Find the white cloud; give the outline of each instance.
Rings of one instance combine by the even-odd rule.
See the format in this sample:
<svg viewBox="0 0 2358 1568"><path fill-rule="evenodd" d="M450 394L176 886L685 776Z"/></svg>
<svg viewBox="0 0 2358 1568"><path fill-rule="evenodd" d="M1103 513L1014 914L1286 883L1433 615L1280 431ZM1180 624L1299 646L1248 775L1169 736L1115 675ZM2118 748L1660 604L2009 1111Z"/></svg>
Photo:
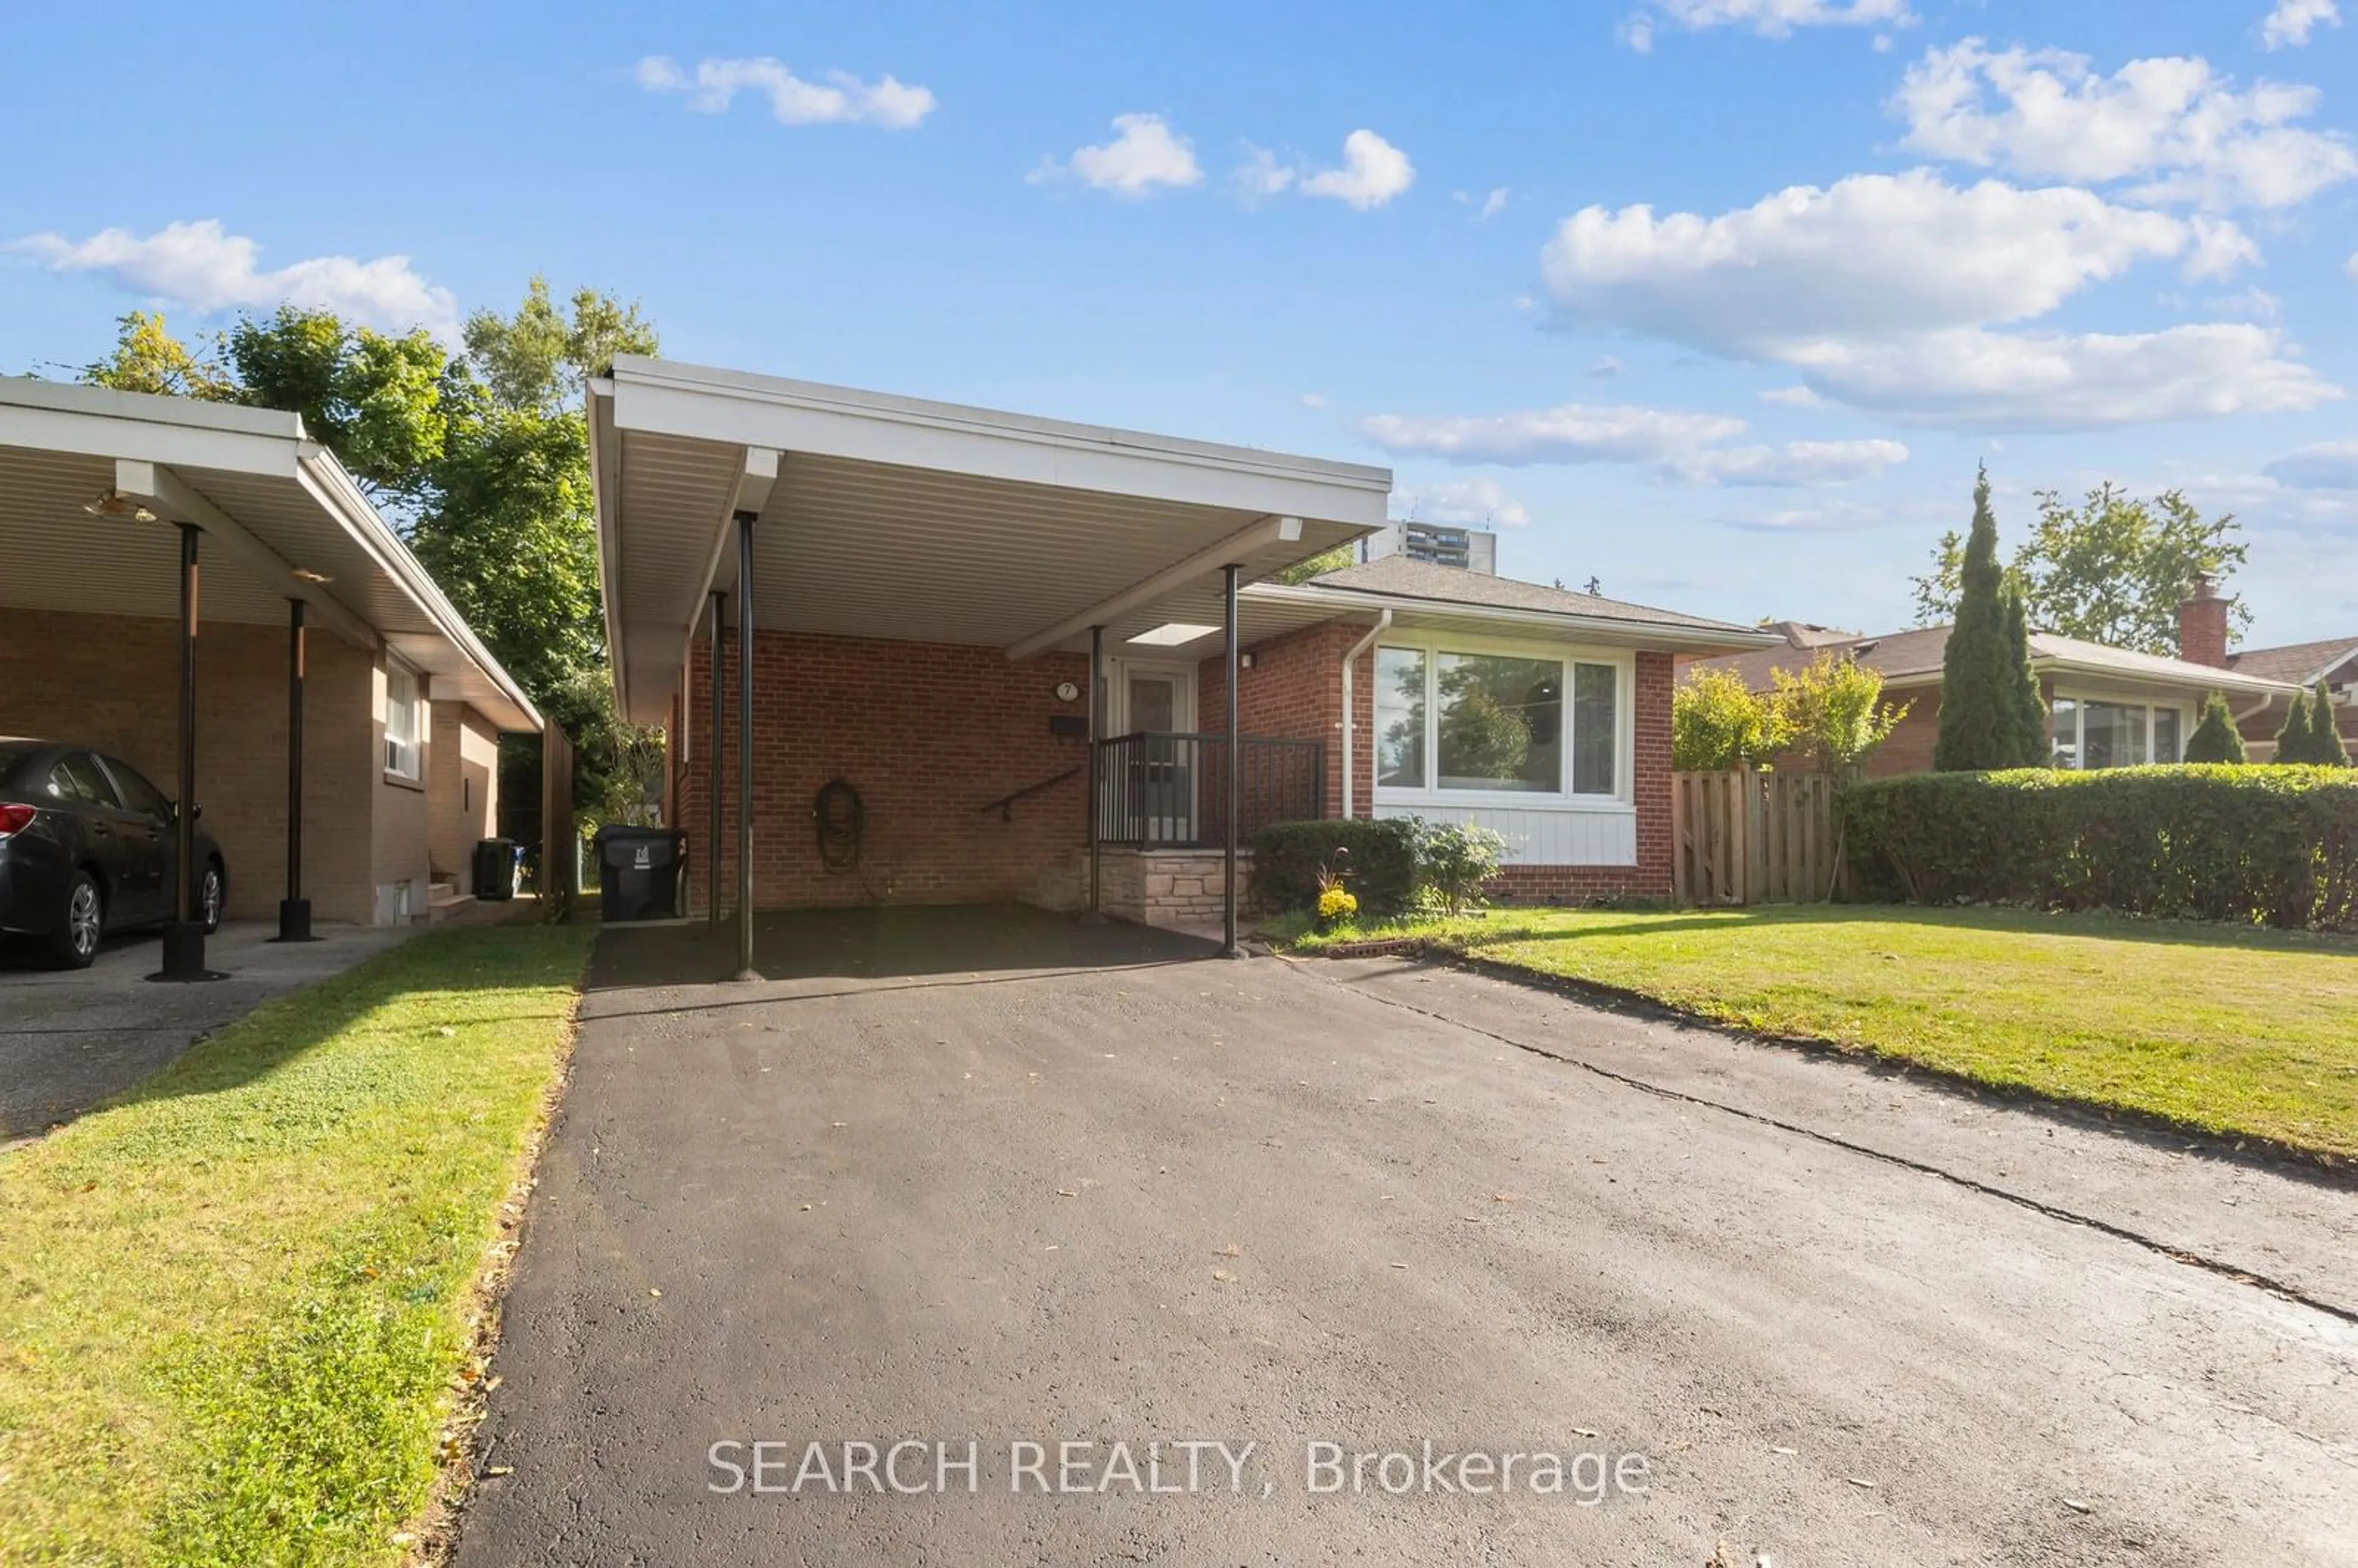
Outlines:
<svg viewBox="0 0 2358 1568"><path fill-rule="evenodd" d="M2256 265L2261 259L2257 245L2233 222L2196 215L2189 221L2193 242L2182 271L2189 280L2225 276L2244 265Z"/></svg>
<svg viewBox="0 0 2358 1568"><path fill-rule="evenodd" d="M2266 465L2265 475L2281 484L2295 489L2358 490L2358 440L2311 444Z"/></svg>
<svg viewBox="0 0 2358 1568"><path fill-rule="evenodd" d="M1759 395L1762 401L1792 407L1812 407L1821 406L1823 401L1817 393L1804 384L1763 390Z"/></svg>
<svg viewBox="0 0 2358 1568"><path fill-rule="evenodd" d="M1296 171L1280 162L1271 151L1247 144L1248 157L1232 177L1248 203L1256 203L1283 193L1295 180Z"/></svg>
<svg viewBox="0 0 2358 1568"><path fill-rule="evenodd" d="M1932 50L1909 68L1887 107L1909 126L1902 145L1931 156L2035 178L2093 183L2142 179L2130 194L2139 200L2193 202L2211 208L2288 206L2358 173L2358 149L2341 133L2310 131L2287 123L2314 113L2320 96L2313 87L2262 82L2242 92L2199 58L2154 58L2131 61L2109 77L2096 74L2086 57L2060 51L1990 50L1975 38Z"/></svg>
<svg viewBox="0 0 2358 1568"><path fill-rule="evenodd" d="M905 85L888 74L871 83L841 70L827 73L825 84L798 79L784 63L771 57L710 58L699 61L691 75L667 56L650 56L641 59L634 74L643 90L690 94L690 107L703 113L725 113L740 92L753 92L768 97L774 117L783 124L871 124L893 129L914 128L937 104L932 92L925 87Z"/></svg>
<svg viewBox="0 0 2358 1568"><path fill-rule="evenodd" d="M1517 466L1539 463L1627 462L1651 465L1658 478L1675 483L1776 486L1838 483L1872 475L1908 458L1907 447L1894 440L1804 441L1739 447L1715 445L1744 431L1745 420L1727 416L1634 406L1573 404L1549 409L1493 416L1413 418L1381 414L1361 421L1362 433L1390 452L1455 462Z"/></svg>
<svg viewBox="0 0 2358 1568"><path fill-rule="evenodd" d="M1301 395L1300 402L1303 406L1314 409L1323 409L1328 406L1328 399L1325 395L1318 393L1308 393Z"/></svg>
<svg viewBox="0 0 2358 1568"><path fill-rule="evenodd" d="M2140 262L2179 259L2192 275L2212 276L2248 255L2250 243L2228 223L2122 206L2077 188L2022 189L1992 179L1962 189L1920 169L1898 176L1855 175L1827 189L1797 186L1719 217L1590 207L1564 221L1542 255L1542 271L1559 316L1572 324L1638 331L1728 357L1796 367L1812 391L1897 416L2024 429L2079 427L2244 411L2307 407L2339 392L2286 353L2278 333L2229 323L2129 335L1996 332L1992 328L2041 318L2088 286L2120 276Z"/></svg>
<svg viewBox="0 0 2358 1568"><path fill-rule="evenodd" d="M1490 189L1480 205L1476 219L1487 221L1506 209L1509 200L1509 191L1505 188L1495 188Z"/></svg>
<svg viewBox="0 0 2358 1568"><path fill-rule="evenodd" d="M1304 194L1339 200L1362 211L1381 206L1409 189L1415 174L1408 156L1370 129L1357 129L1345 137L1345 162L1341 168L1303 176L1299 186Z"/></svg>
<svg viewBox="0 0 2358 1568"><path fill-rule="evenodd" d="M2250 324L2207 322L2136 334L1996 332L1968 327L1906 336L1880 342L1817 344L1793 356L1816 389L1845 402L1915 421L1999 430L2087 429L2176 419L2304 409L2344 395L2308 366L2286 356L2281 332Z"/></svg>
<svg viewBox="0 0 2358 1568"><path fill-rule="evenodd" d="M1393 509L1399 515L1420 522L1458 526L1522 527L1531 522L1528 508L1491 479L1478 478L1409 487L1394 492Z"/></svg>
<svg viewBox="0 0 2358 1568"><path fill-rule="evenodd" d="M1907 0L1655 0L1653 5L1630 15L1619 27L1618 37L1628 47L1640 53L1650 51L1657 25L1666 23L1692 32L1724 27L1743 27L1763 37L1782 38L1797 28L1834 26L1907 27L1916 22Z"/></svg>
<svg viewBox="0 0 2358 1568"><path fill-rule="evenodd" d="M2309 45L2313 29L2320 25L2339 27L2341 20L2335 0L2279 0L2261 25L2262 47L2272 51L2286 48L2300 48Z"/></svg>
<svg viewBox="0 0 2358 1568"><path fill-rule="evenodd" d="M1495 416L1417 418L1389 415L1377 415L1361 421L1362 433L1390 452L1438 458L1454 462L1484 462L1508 465L1657 460L1741 432L1745 422L1725 416L1632 406L1570 404L1551 409Z"/></svg>
<svg viewBox="0 0 2358 1568"><path fill-rule="evenodd" d="M54 233L36 234L7 247L35 257L55 272L87 272L105 276L127 291L207 312L233 308L271 309L282 305L327 310L355 322L396 333L422 326L446 342L457 340L460 316L450 290L431 285L411 266L408 256L390 255L365 262L344 256L319 257L266 272L258 265L260 246L251 238L228 234L219 220L172 223L144 238L124 228L110 228L77 243Z"/></svg>
<svg viewBox="0 0 2358 1568"><path fill-rule="evenodd" d="M2180 256L2193 240L2190 226L2169 215L2115 206L2089 192L2067 189L2024 190L1993 180L1956 189L1928 170L1852 177L1825 189L1796 186L1714 219L1680 211L1658 217L1650 206L1589 207L1564 220L1541 256L1543 276L1558 309L1570 320L1646 331L1715 351L1767 358L1828 335L1876 335L2026 319L2046 313L2087 284L2118 276L2139 261Z"/></svg>
<svg viewBox="0 0 2358 1568"><path fill-rule="evenodd" d="M1756 445L1734 448L1709 448L1675 457L1662 465L1665 477L1692 483L1785 487L1836 484L1873 476L1909 459L1908 447L1897 441L1880 438L1831 441L1793 441L1776 446Z"/></svg>
<svg viewBox="0 0 2358 1568"><path fill-rule="evenodd" d="M1133 197L1143 195L1156 186L1190 187L1199 183L1203 175L1188 139L1174 135L1161 115L1151 114L1124 114L1111 121L1117 135L1110 143L1079 147L1063 166L1049 161L1028 177L1036 183L1067 171L1091 187Z"/></svg>

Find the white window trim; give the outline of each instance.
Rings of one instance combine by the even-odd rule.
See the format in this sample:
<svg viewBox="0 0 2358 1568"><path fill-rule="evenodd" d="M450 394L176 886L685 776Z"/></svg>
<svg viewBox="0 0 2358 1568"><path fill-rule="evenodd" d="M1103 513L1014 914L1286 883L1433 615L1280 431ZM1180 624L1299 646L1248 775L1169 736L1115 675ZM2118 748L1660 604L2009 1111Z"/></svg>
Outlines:
<svg viewBox="0 0 2358 1568"><path fill-rule="evenodd" d="M404 664L388 657L385 666L386 676L384 734L384 771L388 776L411 783L422 783L426 699L421 693L421 679L416 671ZM396 680L408 682L408 699L406 705L410 733L406 738L395 737L392 719L396 705Z"/></svg>
<svg viewBox="0 0 2358 1568"><path fill-rule="evenodd" d="M2142 708L2146 712L2144 754L2149 765L2156 755L2156 711L2173 710L2179 715L2179 752L2181 762L2194 725L2194 709L2186 701L2126 692L2086 687L2060 686L2053 690L2050 704L2063 701L2074 703L2073 762L2069 771L2113 771L2109 769L2089 770L2085 765L2086 752L2085 732L2088 704L2096 703L2117 707ZM2053 747L2053 726L2050 715L2049 729L2050 760Z"/></svg>
<svg viewBox="0 0 2358 1568"><path fill-rule="evenodd" d="M1420 651L1424 654L1426 732L1423 752L1425 784L1417 787L1375 784L1373 797L1376 806L1566 811L1635 816L1634 694L1635 654L1629 650L1395 627L1378 642L1377 657L1386 648ZM1438 657L1444 654L1494 654L1553 662L1562 665L1563 744L1560 746L1559 788L1554 792L1444 789L1438 786ZM1572 668L1573 664L1604 665L1615 669L1615 790L1612 795L1574 794L1566 787L1574 757L1570 740L1574 711ZM1379 744L1371 725L1370 747Z"/></svg>

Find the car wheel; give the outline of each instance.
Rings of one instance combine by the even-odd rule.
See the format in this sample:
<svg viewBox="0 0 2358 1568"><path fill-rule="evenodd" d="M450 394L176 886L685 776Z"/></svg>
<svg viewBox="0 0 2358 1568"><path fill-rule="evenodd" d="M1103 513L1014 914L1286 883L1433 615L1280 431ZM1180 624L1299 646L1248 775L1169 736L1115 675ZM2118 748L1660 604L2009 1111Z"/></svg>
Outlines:
<svg viewBox="0 0 2358 1568"><path fill-rule="evenodd" d="M199 889L199 912L206 935L216 934L221 925L225 899L225 876L218 860L207 863Z"/></svg>
<svg viewBox="0 0 2358 1568"><path fill-rule="evenodd" d="M84 968L93 962L103 933L103 901L96 880L86 871L76 871L70 879L63 914L58 929L49 940L49 957L61 968Z"/></svg>

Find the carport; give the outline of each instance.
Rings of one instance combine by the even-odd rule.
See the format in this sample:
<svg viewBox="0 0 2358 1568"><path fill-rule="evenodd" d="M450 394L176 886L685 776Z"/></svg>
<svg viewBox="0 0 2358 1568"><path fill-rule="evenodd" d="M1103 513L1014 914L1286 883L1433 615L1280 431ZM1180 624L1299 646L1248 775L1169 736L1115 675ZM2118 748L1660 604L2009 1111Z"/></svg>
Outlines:
<svg viewBox="0 0 2358 1568"><path fill-rule="evenodd" d="M1107 708L1103 667L1108 647L1178 648L1224 632L1225 668L1238 667L1238 588L1380 526L1391 481L1388 470L625 355L589 388L601 571L617 698L627 719L667 728L671 821L697 837L706 918L719 924L722 889L733 890L739 975L753 976L754 909L811 902L959 902L998 896L1023 859L1055 848L1043 817L1082 830ZM1237 681L1226 680L1227 947L1234 951L1236 922ZM854 881L861 834L892 831L906 851L881 886ZM1005 785L979 812L1004 819L1011 834L975 848L976 794Z"/></svg>
<svg viewBox="0 0 2358 1568"><path fill-rule="evenodd" d="M12 378L0 385L0 733L53 738L121 756L172 794L181 870L165 950L167 979L207 975L189 838L199 813L228 859L230 911L258 915L262 890L276 890L281 938L308 939L316 900L325 919L381 925L424 916L436 870L457 840L492 816L497 734L543 730L543 719L436 585L352 475L291 414Z"/></svg>

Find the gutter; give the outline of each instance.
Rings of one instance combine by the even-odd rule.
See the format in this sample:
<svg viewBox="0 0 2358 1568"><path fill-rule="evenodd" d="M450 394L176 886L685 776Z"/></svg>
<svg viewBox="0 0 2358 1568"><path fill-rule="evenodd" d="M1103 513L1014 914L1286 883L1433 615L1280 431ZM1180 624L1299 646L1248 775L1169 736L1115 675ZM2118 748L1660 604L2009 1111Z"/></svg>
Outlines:
<svg viewBox="0 0 2358 1568"><path fill-rule="evenodd" d="M1341 738L1341 816L1347 821L1354 816L1354 765L1353 746L1355 665L1393 622L1393 610L1383 608L1375 625L1344 656L1341 674L1342 701Z"/></svg>
<svg viewBox="0 0 2358 1568"><path fill-rule="evenodd" d="M1243 597L1295 605L1430 614L1592 635L1613 645L1678 643L1681 651L1719 650L1739 652L1785 645L1778 635L1736 628L1690 627L1671 623L1486 605L1317 586L1255 583L1239 589Z"/></svg>

